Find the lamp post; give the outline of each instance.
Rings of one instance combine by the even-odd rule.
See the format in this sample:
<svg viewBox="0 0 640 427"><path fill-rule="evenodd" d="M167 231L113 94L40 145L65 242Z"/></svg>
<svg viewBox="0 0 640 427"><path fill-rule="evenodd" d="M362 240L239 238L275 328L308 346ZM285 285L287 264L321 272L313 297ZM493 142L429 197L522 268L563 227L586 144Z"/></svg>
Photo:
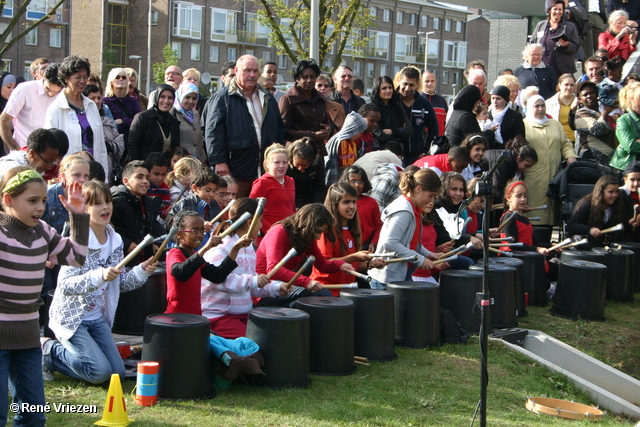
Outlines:
<svg viewBox="0 0 640 427"><path fill-rule="evenodd" d="M429 36L435 34L435 31L427 32L419 31L416 33L420 36L424 36L425 37L424 66L424 71L425 73L428 69L428 40Z"/></svg>
<svg viewBox="0 0 640 427"><path fill-rule="evenodd" d="M141 72L142 56L138 55L131 55L130 54L129 59L136 60L138 60L139 63L138 68L138 79L139 81L141 78ZM138 85L141 83L138 81L137 84Z"/></svg>

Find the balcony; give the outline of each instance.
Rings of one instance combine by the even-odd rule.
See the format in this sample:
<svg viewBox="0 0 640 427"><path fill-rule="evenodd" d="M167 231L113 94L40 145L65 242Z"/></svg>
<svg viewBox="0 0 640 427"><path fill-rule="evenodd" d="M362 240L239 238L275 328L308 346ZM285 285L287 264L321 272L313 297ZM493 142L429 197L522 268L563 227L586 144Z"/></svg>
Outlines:
<svg viewBox="0 0 640 427"><path fill-rule="evenodd" d="M388 55L389 49L387 48L370 47L368 46L363 49L364 53L367 58L376 59L381 59L386 60L388 59Z"/></svg>
<svg viewBox="0 0 640 427"><path fill-rule="evenodd" d="M251 44L264 46L268 46L269 40L267 34L259 34L254 32L242 31L236 31L235 33L237 36L237 43L247 44Z"/></svg>

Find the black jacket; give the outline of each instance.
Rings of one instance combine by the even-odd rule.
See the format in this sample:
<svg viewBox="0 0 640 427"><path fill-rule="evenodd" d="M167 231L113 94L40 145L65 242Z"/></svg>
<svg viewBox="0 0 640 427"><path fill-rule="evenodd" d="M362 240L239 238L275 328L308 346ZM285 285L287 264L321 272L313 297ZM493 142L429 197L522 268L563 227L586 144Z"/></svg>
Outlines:
<svg viewBox="0 0 640 427"><path fill-rule="evenodd" d="M431 143L435 137L439 135L439 125L431 102L425 97L415 91L412 106L406 106L403 101L401 104L410 120L412 128L412 134L410 138L409 151L405 151L405 156L408 157L412 156L415 160L423 155L428 153Z"/></svg>
<svg viewBox="0 0 640 427"><path fill-rule="evenodd" d="M515 176L518 170L516 159L517 157L514 151L508 149L506 160L498 168L493 175L492 179L493 185L493 191L494 203L498 203L502 202L504 196L504 192L507 182ZM496 149L492 150L487 150L484 154L480 164L481 169L484 171L489 171L495 166L500 159L501 155L504 150L500 149ZM524 173L520 179L524 180Z"/></svg>
<svg viewBox="0 0 640 427"><path fill-rule="evenodd" d="M405 150L409 146L409 142L412 132L410 121L404 110L401 106L399 96L395 94L386 106L383 101L379 99L372 99L372 102L380 108L380 120L377 127L373 131L375 149L382 149L386 143L393 141L400 143ZM383 129L390 129L393 135L389 135L383 132Z"/></svg>
<svg viewBox="0 0 640 427"><path fill-rule="evenodd" d="M261 141L259 145L254 123L247 106L247 100L239 93L235 78L231 83L223 88L210 98L206 105L205 142L210 167L224 162L228 165L230 173L238 180L254 180L258 178L258 168L261 167L265 149L273 143L285 144L285 128L277 103L273 97L261 88L259 90L264 94L262 114Z"/></svg>
<svg viewBox="0 0 640 427"><path fill-rule="evenodd" d="M160 211L162 200L157 197L151 197L144 195L140 198L132 194L124 184L110 188L113 198L113 211L111 223L117 233L121 235L126 252L131 243L140 243L148 233L154 237L158 237L164 234L165 230L157 220L158 215ZM144 256L140 259L145 259L151 256L153 252L150 244L144 251ZM138 264L140 260L135 260L127 266L134 266ZM144 212L143 214L142 203L144 206Z"/></svg>
<svg viewBox="0 0 640 427"><path fill-rule="evenodd" d="M328 95L325 99L339 103L345 110L345 115L347 115L353 111L358 112L361 106L365 104L365 100L363 98L356 96L351 90L351 100L350 100L352 107L348 112L348 108L346 108L339 91L336 90Z"/></svg>
<svg viewBox="0 0 640 427"><path fill-rule="evenodd" d="M311 203L324 203L327 190L325 182L324 159L319 155L314 166L309 166L303 173L289 165L287 175L293 178L295 183L296 208L300 208L305 205Z"/></svg>
<svg viewBox="0 0 640 427"><path fill-rule="evenodd" d="M525 136L525 128L522 115L508 107L506 107L506 112L502 120L500 127L500 131L504 145L505 143L519 135ZM500 148L503 146L495 140L494 145L490 148ZM492 114L490 110L489 114L489 118L493 120Z"/></svg>
<svg viewBox="0 0 640 427"><path fill-rule="evenodd" d="M540 95L546 100L555 95L558 78L555 71L552 67L546 66L543 68L537 68L533 69L529 67L526 68L521 65L514 70L514 74L519 80L523 89L529 86L538 86Z"/></svg>
<svg viewBox="0 0 640 427"><path fill-rule="evenodd" d="M459 146L467 135L474 133L481 133L480 127L475 115L472 111L477 101L481 99L480 90L475 86L471 85L467 85L459 92L453 103L453 111L447 123L445 133L451 146Z"/></svg>

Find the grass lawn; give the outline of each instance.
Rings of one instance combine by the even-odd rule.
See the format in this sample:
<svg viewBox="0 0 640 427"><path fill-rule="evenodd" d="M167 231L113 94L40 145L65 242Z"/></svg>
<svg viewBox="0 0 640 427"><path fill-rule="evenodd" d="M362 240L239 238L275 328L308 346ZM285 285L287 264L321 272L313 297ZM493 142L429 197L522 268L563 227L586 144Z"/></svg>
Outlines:
<svg viewBox="0 0 640 427"><path fill-rule="evenodd" d="M233 383L231 389L219 391L215 399L201 401L161 401L154 407L137 407L129 395L136 381L127 381L123 383L130 418L135 420L135 426L303 426L307 427L346 426L469 426L479 395L479 347L475 337L466 345L448 345L432 349L415 350L396 347L398 358L393 362L372 363L370 367L359 366L353 375L341 377L312 376L312 385L305 389L271 390ZM576 389L564 376L558 375L498 344L489 343L489 382L487 406L487 424L491 426L584 426L589 422L563 420L531 413L524 407L527 396L545 396L592 404L590 398ZM640 302L626 303L607 303L605 322L574 321L551 316L548 308L529 307L529 316L519 320L519 327L541 330L640 380ZM48 414L48 426L87 426L100 419L107 392L107 385L100 387L69 379L56 373L56 381L46 384L46 396L49 403L94 404L98 405L98 414ZM600 426L635 425L630 421L608 413Z"/></svg>

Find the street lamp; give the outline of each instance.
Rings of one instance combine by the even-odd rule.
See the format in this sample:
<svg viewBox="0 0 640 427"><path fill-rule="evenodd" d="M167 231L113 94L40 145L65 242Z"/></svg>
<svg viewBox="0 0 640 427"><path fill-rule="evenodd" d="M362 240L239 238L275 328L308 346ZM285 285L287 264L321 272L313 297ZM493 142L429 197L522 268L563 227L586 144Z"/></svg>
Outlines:
<svg viewBox="0 0 640 427"><path fill-rule="evenodd" d="M425 73L428 69L428 62L427 64L428 58L428 40L429 36L435 34L435 31L427 32L419 31L416 33L420 36L424 36L425 38L424 63L424 71Z"/></svg>
<svg viewBox="0 0 640 427"><path fill-rule="evenodd" d="M141 72L142 56L138 55L129 55L129 59L136 60L138 60L139 64L138 69L138 78L137 85L141 84L140 83L141 76Z"/></svg>

